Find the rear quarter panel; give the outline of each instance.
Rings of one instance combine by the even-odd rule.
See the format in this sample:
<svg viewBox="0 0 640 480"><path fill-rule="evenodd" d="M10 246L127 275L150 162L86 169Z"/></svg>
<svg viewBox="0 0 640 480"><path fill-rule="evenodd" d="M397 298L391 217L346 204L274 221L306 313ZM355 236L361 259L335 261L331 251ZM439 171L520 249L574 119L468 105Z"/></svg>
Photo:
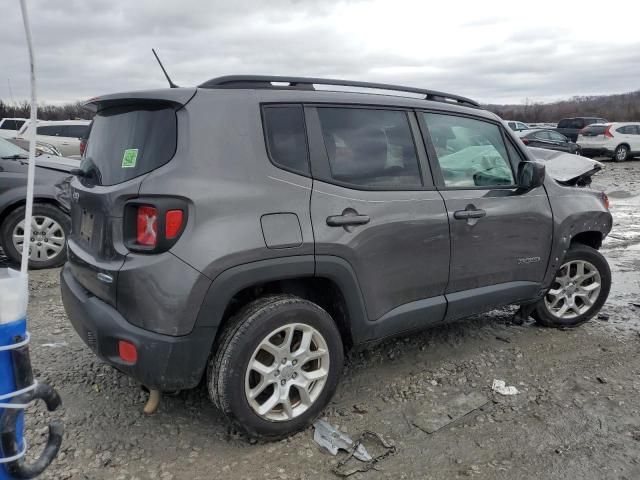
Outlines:
<svg viewBox="0 0 640 480"><path fill-rule="evenodd" d="M189 201L189 221L180 239L171 250L172 253L212 280L229 267L258 260L296 255L313 255L314 250L309 208L312 179L276 168L269 160L263 136L259 101L253 92L226 90L201 90L187 106L178 112L178 148L173 160L148 175L141 186L140 195L159 193L186 197ZM300 244L286 248L267 248L261 224L261 216L276 213L290 213L298 217L302 237Z"/></svg>

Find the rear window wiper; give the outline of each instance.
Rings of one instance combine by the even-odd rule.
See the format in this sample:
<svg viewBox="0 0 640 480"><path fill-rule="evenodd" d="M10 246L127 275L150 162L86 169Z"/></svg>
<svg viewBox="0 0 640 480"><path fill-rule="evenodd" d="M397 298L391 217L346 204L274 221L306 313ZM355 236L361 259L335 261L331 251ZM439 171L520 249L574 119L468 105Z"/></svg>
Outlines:
<svg viewBox="0 0 640 480"><path fill-rule="evenodd" d="M13 155L4 156L0 157L0 158L6 160L11 160L28 159L28 156L23 154L15 154Z"/></svg>

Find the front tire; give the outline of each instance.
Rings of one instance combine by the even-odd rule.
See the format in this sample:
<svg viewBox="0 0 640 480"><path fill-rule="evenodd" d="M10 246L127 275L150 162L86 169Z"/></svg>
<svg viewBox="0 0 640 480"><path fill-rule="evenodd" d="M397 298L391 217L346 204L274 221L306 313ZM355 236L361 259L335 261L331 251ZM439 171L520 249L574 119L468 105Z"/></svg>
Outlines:
<svg viewBox="0 0 640 480"><path fill-rule="evenodd" d="M343 367L344 357L342 340L336 325L327 312L315 304L292 295L278 295L258 299L245 306L231 321L223 333L216 352L210 360L207 373L208 389L211 398L231 423L251 436L274 440L285 437L310 425L320 414L334 393Z"/></svg>
<svg viewBox="0 0 640 480"><path fill-rule="evenodd" d="M619 145L616 149L614 153L613 160L617 162L627 161L629 154L629 148L625 145Z"/></svg>
<svg viewBox="0 0 640 480"><path fill-rule="evenodd" d="M611 274L609 265L603 255L593 248L580 244L574 244L567 253L564 262L556 274L551 287L543 299L538 302L534 311L534 316L539 324L550 327L576 327L586 322L596 315L607 299L611 284Z"/></svg>
<svg viewBox="0 0 640 480"><path fill-rule="evenodd" d="M32 232L30 246L29 268L36 269L51 268L61 266L66 260L66 242L70 227L70 220L68 216L54 205L34 202L32 216ZM0 227L0 242L7 257L15 263L20 263L22 249L25 240L23 236L24 228L25 207L21 206L9 213Z"/></svg>

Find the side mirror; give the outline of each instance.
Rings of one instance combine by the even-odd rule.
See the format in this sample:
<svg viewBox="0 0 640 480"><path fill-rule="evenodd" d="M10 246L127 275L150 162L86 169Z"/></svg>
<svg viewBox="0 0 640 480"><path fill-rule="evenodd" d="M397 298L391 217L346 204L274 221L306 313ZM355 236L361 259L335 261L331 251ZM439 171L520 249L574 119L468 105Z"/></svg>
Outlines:
<svg viewBox="0 0 640 480"><path fill-rule="evenodd" d="M539 162L523 161L518 164L517 177L517 183L518 187L528 191L543 185L545 177L545 165Z"/></svg>

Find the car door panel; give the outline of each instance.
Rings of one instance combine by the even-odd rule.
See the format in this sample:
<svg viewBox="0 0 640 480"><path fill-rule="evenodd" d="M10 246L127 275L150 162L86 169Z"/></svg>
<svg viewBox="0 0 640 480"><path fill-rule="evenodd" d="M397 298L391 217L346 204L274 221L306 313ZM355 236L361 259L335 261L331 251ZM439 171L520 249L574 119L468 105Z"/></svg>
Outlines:
<svg viewBox="0 0 640 480"><path fill-rule="evenodd" d="M410 188L404 186L352 185L346 173L356 150L362 159L358 165L368 167L368 161L379 162L373 147L376 141L374 129L370 125L356 133L345 125L339 126L341 115L353 115L353 123L364 112L374 110L360 107L344 113L345 105L338 108L305 106L305 114L314 181L310 205L317 258L338 257L345 260L354 271L362 294L369 323L366 329L372 335L383 336L443 321L446 305L444 295L449 273L449 230L444 200L433 187L423 145L414 138L419 132L414 114L408 111L392 111L390 115L402 114L408 123L408 139L403 143L393 139L399 136L397 131L387 130L382 137L389 143L386 158L398 162L397 155L403 160L391 167L390 172L401 171L405 168L407 149L415 152L420 170L417 174L418 184ZM363 149L353 146L368 135L373 135Z"/></svg>
<svg viewBox="0 0 640 480"><path fill-rule="evenodd" d="M449 272L449 230L444 203L437 191L409 192L357 191L315 180L311 201L311 213L316 246L316 255L333 255L345 259L355 271L365 301L368 317L372 320L378 319L395 308L408 303L444 294ZM327 219L334 216L356 216L365 216L370 219L366 224L338 226L328 225Z"/></svg>
<svg viewBox="0 0 640 480"><path fill-rule="evenodd" d="M517 189L483 190L450 190L441 192L446 204L450 225L452 253L450 275L447 293L455 292L508 282L519 281L540 282L545 274L551 242L552 227L550 206L543 187L527 193L518 193ZM484 217L476 219L454 219L455 212L467 209L471 207L486 212Z"/></svg>

